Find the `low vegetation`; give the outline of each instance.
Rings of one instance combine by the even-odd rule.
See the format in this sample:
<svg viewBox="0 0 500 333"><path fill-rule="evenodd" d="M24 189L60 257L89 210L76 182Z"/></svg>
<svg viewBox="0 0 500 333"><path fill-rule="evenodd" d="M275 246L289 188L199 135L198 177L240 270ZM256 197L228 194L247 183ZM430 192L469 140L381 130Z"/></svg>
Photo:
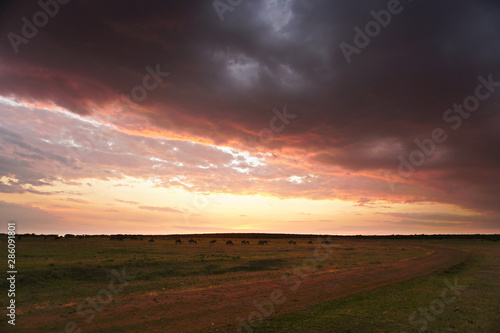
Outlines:
<svg viewBox="0 0 500 333"><path fill-rule="evenodd" d="M394 276L392 283L373 290L365 287L353 290L347 297L330 295L324 299L308 299L299 293L288 295L288 301L252 330L260 332L416 332L418 327L409 322L409 315L438 297L445 279L457 279L470 286L456 302L446 308L443 314L427 325L431 331L447 331L465 327L465 331L491 331L497 325L500 312L496 300L500 297L499 242L481 239L415 239L407 240L384 238L334 237L329 240L330 244L321 244L322 239L311 236L299 237L276 235L237 235L245 238L228 235L166 236L65 237L61 238L24 236L17 246L18 292L18 324L32 332L63 332L67 321L76 321L84 331L112 332L118 330L134 330L166 331L191 317L195 320L214 304L221 304L235 310L240 307L242 318L253 310L253 300L265 297L270 285L277 284L323 246L331 246L332 253L316 267L310 278L311 283L344 274L365 274L375 269L382 270L414 260L422 261L437 248L465 249L469 254L464 262L408 280ZM133 277L121 291L114 296L112 302L90 322L76 310L78 306L107 286L113 271L125 271ZM238 327L237 317L228 312L218 311L206 316L207 324L190 327L194 322L185 324L185 331L236 331ZM0 299L3 303L7 299L2 293ZM2 289L6 289L7 283L2 281ZM230 240L235 245L226 246ZM5 320L0 327L5 327Z"/></svg>

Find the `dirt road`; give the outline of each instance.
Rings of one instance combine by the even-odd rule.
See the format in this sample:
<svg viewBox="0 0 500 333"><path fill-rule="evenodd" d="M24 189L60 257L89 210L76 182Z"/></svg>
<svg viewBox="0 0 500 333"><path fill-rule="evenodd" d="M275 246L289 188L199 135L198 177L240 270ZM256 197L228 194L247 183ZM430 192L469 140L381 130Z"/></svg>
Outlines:
<svg viewBox="0 0 500 333"><path fill-rule="evenodd" d="M267 304L262 312L271 311L270 301L273 290L280 290L283 294L277 298L282 304L273 304L271 316L306 308L319 303L392 284L454 266L465 260L467 252L453 249L433 247L423 247L431 253L425 256L395 263L375 265L364 268L334 271L320 271L298 278L288 277L292 282L287 283L281 278L269 280L264 279L260 282L241 285L225 286L199 290L176 292L166 291L153 298L141 295L131 295L129 299L124 299L120 302L123 306L110 308L110 312L106 314L106 320L99 320L100 325L91 330L97 332L110 332L120 326L120 331L135 331L138 326L151 332L237 332L238 318L260 319L254 301Z"/></svg>

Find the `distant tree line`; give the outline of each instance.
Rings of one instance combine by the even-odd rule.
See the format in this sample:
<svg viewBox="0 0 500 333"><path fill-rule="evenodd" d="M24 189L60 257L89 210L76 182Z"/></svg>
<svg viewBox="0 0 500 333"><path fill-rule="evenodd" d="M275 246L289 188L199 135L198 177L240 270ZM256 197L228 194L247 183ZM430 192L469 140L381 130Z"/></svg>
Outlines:
<svg viewBox="0 0 500 333"><path fill-rule="evenodd" d="M425 234L403 235L382 235L378 236L368 235L358 235L350 236L302 234L298 235L292 234L246 233L227 233L205 234L176 234L168 235L124 234L110 234L89 235L85 234L81 235L69 234L62 235L54 234L44 234L26 233L24 234L17 234L17 237L24 238L41 238L46 239L51 238L58 239L106 238L113 240L121 241L126 239L133 240L155 239L158 240L175 240L183 238L209 238L232 239L260 239L264 238L281 239L287 239L292 238L296 239L307 238L325 237L329 236L340 240L343 239L429 239L433 240L454 239L472 239L494 241L500 241L500 234L435 234L429 235ZM0 238L8 237L6 233L0 233Z"/></svg>

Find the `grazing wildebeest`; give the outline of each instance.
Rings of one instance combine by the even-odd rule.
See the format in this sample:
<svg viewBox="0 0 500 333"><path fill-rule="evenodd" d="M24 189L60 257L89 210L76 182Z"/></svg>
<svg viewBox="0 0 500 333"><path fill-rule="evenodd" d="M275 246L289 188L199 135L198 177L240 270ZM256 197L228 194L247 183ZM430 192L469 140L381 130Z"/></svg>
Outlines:
<svg viewBox="0 0 500 333"><path fill-rule="evenodd" d="M296 242L294 241L291 243L294 245L296 245Z"/></svg>
<svg viewBox="0 0 500 333"><path fill-rule="evenodd" d="M191 244L195 243L196 241L192 239L190 239L189 242Z"/></svg>
<svg viewBox="0 0 500 333"><path fill-rule="evenodd" d="M267 241L261 240L259 240L258 244L261 245L267 245Z"/></svg>
<svg viewBox="0 0 500 333"><path fill-rule="evenodd" d="M314 243L311 241L309 241L308 244L311 245Z"/></svg>
<svg viewBox="0 0 500 333"><path fill-rule="evenodd" d="M218 241L214 240L211 240L209 243L209 245L213 245Z"/></svg>
<svg viewBox="0 0 500 333"><path fill-rule="evenodd" d="M181 240L180 239L176 239L175 244L182 244Z"/></svg>
<svg viewBox="0 0 500 333"><path fill-rule="evenodd" d="M245 240L244 240L240 242L242 243L241 244L245 245L250 244L250 242Z"/></svg>
<svg viewBox="0 0 500 333"><path fill-rule="evenodd" d="M327 244L328 245L333 243L330 241L322 241L321 244Z"/></svg>
<svg viewBox="0 0 500 333"><path fill-rule="evenodd" d="M147 242L151 243L154 242L154 239L151 239Z"/></svg>
<svg viewBox="0 0 500 333"><path fill-rule="evenodd" d="M197 241L193 240L193 242L191 242L192 244L197 245Z"/></svg>
<svg viewBox="0 0 500 333"><path fill-rule="evenodd" d="M226 242L226 245L234 245L232 241L230 240Z"/></svg>

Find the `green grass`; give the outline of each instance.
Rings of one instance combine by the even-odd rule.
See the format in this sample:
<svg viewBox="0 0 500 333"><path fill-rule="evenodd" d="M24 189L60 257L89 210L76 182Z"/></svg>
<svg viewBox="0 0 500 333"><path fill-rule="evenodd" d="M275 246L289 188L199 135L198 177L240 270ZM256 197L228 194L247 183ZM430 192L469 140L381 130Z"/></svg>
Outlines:
<svg viewBox="0 0 500 333"><path fill-rule="evenodd" d="M500 271L490 269L498 264L498 257L489 256L481 251L471 253L465 262L445 271L352 296L324 303L301 311L278 316L272 316L263 322L254 332L394 332L419 332L419 328L427 332L500 332ZM419 312L419 308L428 308L433 300L440 299L441 291L446 287L445 279L452 283L456 277L460 285L464 284L468 286L455 301L445 305L443 313L436 315L430 314L434 320L428 320ZM409 316L417 310L417 316L411 324ZM423 322L418 320L426 320L425 330Z"/></svg>
<svg viewBox="0 0 500 333"><path fill-rule="evenodd" d="M226 246L221 239L214 247L207 244L211 238L198 240L198 245L175 245L173 240L151 242L135 240L112 241L107 238L63 239L59 240L23 238L17 245L17 262L18 278L16 299L20 308L19 323L29 322L31 316L39 317L46 313L61 317L61 326L67 321L64 316L75 313L75 305L106 287L112 277L111 270L124 268L135 279L120 293L120 297L148 294L164 290L174 291L210 289L217 286L240 285L265 279L278 280L288 270L313 255L315 246L307 245L308 239L297 239L297 246L287 244L288 240L274 240L267 246L259 246L254 239L251 245ZM428 332L499 332L500 266L499 244L491 242L422 240L405 241L404 251L399 241L383 240L379 241L351 240L341 242L331 256L318 266L318 272L349 269L394 262L425 255L428 251L417 247L422 244L468 249L472 252L466 262L445 271L325 303L296 312L268 318L255 332L417 332L419 326L410 325L408 316L421 307L429 307L430 302L439 297L446 278L451 281L455 278L469 286L456 301L446 306L444 312L428 325ZM7 298L5 293L0 293L0 304L3 308ZM0 287L6 291L6 281L0 281ZM5 321L0 324L0 332L5 327ZM292 294L286 302L294 302ZM6 248L2 242L1 253ZM38 331L47 331L45 326Z"/></svg>

